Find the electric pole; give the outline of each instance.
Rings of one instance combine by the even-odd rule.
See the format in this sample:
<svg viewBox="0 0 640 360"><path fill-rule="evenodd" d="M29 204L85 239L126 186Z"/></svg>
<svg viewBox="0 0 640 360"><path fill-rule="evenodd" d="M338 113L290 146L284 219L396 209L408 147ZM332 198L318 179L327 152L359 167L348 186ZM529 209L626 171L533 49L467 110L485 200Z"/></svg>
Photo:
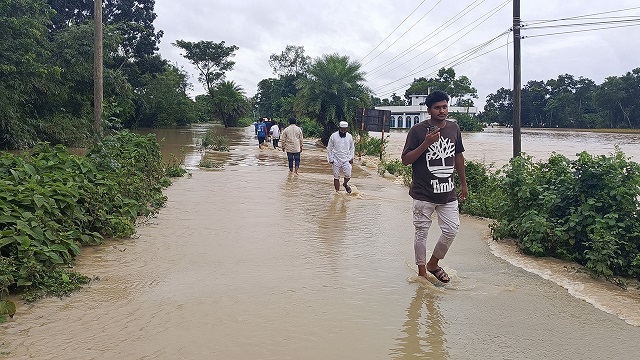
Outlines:
<svg viewBox="0 0 640 360"><path fill-rule="evenodd" d="M521 28L520 9L520 0L513 0L513 21L514 53L514 79L512 99L513 103L513 157L518 157L521 153L521 46L520 42L521 38L520 32Z"/></svg>
<svg viewBox="0 0 640 360"><path fill-rule="evenodd" d="M94 129L97 137L101 137L102 133L103 92L103 42L102 19L102 0L94 0Z"/></svg>

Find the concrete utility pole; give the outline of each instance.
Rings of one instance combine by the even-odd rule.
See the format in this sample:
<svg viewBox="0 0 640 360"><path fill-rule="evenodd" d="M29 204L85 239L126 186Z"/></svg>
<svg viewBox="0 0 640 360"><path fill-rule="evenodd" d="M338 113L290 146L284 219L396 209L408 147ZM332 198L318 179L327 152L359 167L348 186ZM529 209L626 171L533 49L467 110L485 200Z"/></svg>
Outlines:
<svg viewBox="0 0 640 360"><path fill-rule="evenodd" d="M102 0L94 0L94 128L97 136L102 136L102 123L103 101L103 42L102 19Z"/></svg>
<svg viewBox="0 0 640 360"><path fill-rule="evenodd" d="M513 0L513 26L514 48L514 70L513 99L513 157L517 157L521 155L521 46L520 42L521 38L520 32L521 28L520 9L520 0Z"/></svg>

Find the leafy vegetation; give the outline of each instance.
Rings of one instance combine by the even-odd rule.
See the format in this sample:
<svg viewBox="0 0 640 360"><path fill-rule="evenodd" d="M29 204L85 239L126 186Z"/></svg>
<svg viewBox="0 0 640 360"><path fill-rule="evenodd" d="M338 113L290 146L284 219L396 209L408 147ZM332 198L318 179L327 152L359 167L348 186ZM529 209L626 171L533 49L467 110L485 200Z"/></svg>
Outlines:
<svg viewBox="0 0 640 360"><path fill-rule="evenodd" d="M320 139L325 146L330 136L338 127L339 122L353 117L356 109L369 100L370 90L363 85L365 79L359 63L350 61L348 57L335 54L322 56L314 61L310 66L306 77L299 79L296 83L299 91L296 95L294 109L298 112L316 120L323 130Z"/></svg>
<svg viewBox="0 0 640 360"><path fill-rule="evenodd" d="M214 160L204 158L202 159L201 159L198 166L202 168L206 168L210 169L213 168L217 169L222 167L223 165L222 163L214 161Z"/></svg>
<svg viewBox="0 0 640 360"><path fill-rule="evenodd" d="M514 238L524 253L537 256L548 256L575 262L585 266L593 275L609 278L615 276L640 278L640 208L638 204L640 197L640 165L627 159L620 149L609 156L593 156L585 152L580 153L577 159L572 161L562 155L554 154L545 162L533 162L532 158L526 155L512 159L510 163L495 171L492 166L472 161L466 161L465 171L470 195L460 206L462 213L496 219L491 226L493 237L497 239ZM405 185L410 186L412 169L396 160L382 160L377 171L382 175L386 172L402 178ZM459 189L459 180L456 176L455 181Z"/></svg>
<svg viewBox="0 0 640 360"><path fill-rule="evenodd" d="M621 76L608 76L603 83L599 85L587 78L580 77L576 79L573 75L565 74L546 81L532 80L523 86L522 93L522 115L521 122L522 126L562 128L640 128L640 104L637 100L640 96L640 68L636 68ZM511 125L513 108L512 91L508 89L502 88L489 95L483 112L479 115L483 121L490 123L495 122L505 125Z"/></svg>
<svg viewBox="0 0 640 360"><path fill-rule="evenodd" d="M363 155L368 155L383 158L386 153L386 146L390 140L388 134L384 139L370 136L368 132L364 132L360 135L355 135L354 137L356 152Z"/></svg>
<svg viewBox="0 0 640 360"><path fill-rule="evenodd" d="M230 149L228 138L226 136L217 134L216 129L209 129L206 133L202 141L202 147L206 149L210 149L216 151L223 151L227 152L231 150Z"/></svg>
<svg viewBox="0 0 640 360"><path fill-rule="evenodd" d="M6 311L6 295L10 289L22 291L26 300L35 299L44 295L61 295L73 290L89 279L64 268L80 253L82 246L102 243L104 238L131 236L135 231L134 225L137 217L152 215L167 201L161 190L170 184L162 164L160 146L153 135L141 136L125 131L105 138L90 149L85 157L73 155L61 145L53 146L41 142L25 155L17 156L4 152L0 154L0 248L0 305Z"/></svg>
<svg viewBox="0 0 640 360"><path fill-rule="evenodd" d="M520 246L526 253L538 256L551 256L578 262L597 275L608 277L613 275L640 278L640 210L637 203L640 198L640 165L629 160L617 149L611 156L592 156L585 152L580 153L577 160L571 161L564 156L555 154L546 162L533 163L529 157L515 158L501 173L497 190L503 194L503 201L497 208L497 220L492 229L495 238L512 237L518 239Z"/></svg>

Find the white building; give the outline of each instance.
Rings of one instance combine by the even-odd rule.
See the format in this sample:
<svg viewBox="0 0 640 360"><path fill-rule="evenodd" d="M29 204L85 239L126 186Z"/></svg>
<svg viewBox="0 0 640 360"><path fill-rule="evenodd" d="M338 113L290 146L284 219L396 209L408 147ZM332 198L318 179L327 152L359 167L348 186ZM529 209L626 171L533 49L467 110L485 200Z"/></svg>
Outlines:
<svg viewBox="0 0 640 360"><path fill-rule="evenodd" d="M405 106L378 106L374 109L383 110L391 110L390 129L398 129L409 128L416 124L429 118L430 117L427 111L427 106L423 105L427 95L410 95L411 101L411 105ZM449 114L456 112L462 113L477 114L478 108L476 107L449 107ZM455 115L451 117L455 119Z"/></svg>

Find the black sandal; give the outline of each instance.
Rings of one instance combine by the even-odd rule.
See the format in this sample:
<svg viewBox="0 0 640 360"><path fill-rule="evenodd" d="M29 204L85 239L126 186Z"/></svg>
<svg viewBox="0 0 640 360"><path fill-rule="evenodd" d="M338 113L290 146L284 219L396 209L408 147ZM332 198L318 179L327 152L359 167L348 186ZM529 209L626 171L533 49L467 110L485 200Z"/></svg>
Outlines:
<svg viewBox="0 0 640 360"><path fill-rule="evenodd" d="M351 187L349 185L345 184L342 185L344 186L347 193L350 194L352 191Z"/></svg>
<svg viewBox="0 0 640 360"><path fill-rule="evenodd" d="M450 282L450 279L448 275L444 270L443 268L439 267L435 270L428 270L429 272L430 273L435 276L438 280L444 283L446 283Z"/></svg>

